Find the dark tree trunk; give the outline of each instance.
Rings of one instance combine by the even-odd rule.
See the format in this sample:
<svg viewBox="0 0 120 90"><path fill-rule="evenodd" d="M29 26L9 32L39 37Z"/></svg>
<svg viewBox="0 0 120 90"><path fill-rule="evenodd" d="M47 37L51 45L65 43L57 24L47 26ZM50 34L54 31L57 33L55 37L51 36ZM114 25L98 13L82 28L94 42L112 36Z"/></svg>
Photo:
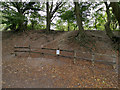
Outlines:
<svg viewBox="0 0 120 90"><path fill-rule="evenodd" d="M97 25L97 20L95 18L95 27L97 31L97 26L96 23Z"/></svg>
<svg viewBox="0 0 120 90"><path fill-rule="evenodd" d="M107 21L105 25L104 24L106 32L106 33L111 40L113 40L114 35L111 29L110 28L111 17L110 16L109 6L108 6L107 2L105 2L106 8L107 17Z"/></svg>
<svg viewBox="0 0 120 90"><path fill-rule="evenodd" d="M69 21L67 21L68 23L68 32L70 30L69 23Z"/></svg>
<svg viewBox="0 0 120 90"><path fill-rule="evenodd" d="M51 17L49 9L49 2L46 3L47 11L46 9L47 13L47 19L46 20L47 24L46 28L47 32L50 32L51 21Z"/></svg>
<svg viewBox="0 0 120 90"><path fill-rule="evenodd" d="M110 22L108 22L104 25L105 27L106 33L111 40L113 40L114 35L111 29L110 28Z"/></svg>
<svg viewBox="0 0 120 90"><path fill-rule="evenodd" d="M50 30L50 19L49 6L49 2L47 2L46 5L47 9L46 7L47 17L46 16L47 19L46 20L47 24L46 29L48 33Z"/></svg>
<svg viewBox="0 0 120 90"><path fill-rule="evenodd" d="M50 32L51 20L50 18L47 18L47 31Z"/></svg>
<svg viewBox="0 0 120 90"><path fill-rule="evenodd" d="M23 31L23 26L24 28L23 23L20 23L16 31L19 31L17 32L21 31L20 32Z"/></svg>
<svg viewBox="0 0 120 90"><path fill-rule="evenodd" d="M48 0L47 0L46 5L46 11L47 15L46 19L47 17L46 22L46 28L47 32L50 32L50 28L52 20L55 18L54 14L56 14L54 13L66 3L64 2L58 2L57 1L56 6L53 10L53 5L54 7L53 2L52 0L51 8L50 6L49 8L49 4ZM53 18L53 16L54 16L54 17Z"/></svg>
<svg viewBox="0 0 120 90"><path fill-rule="evenodd" d="M112 11L118 21L120 27L120 7L118 3L119 2L111 2L110 5L112 7Z"/></svg>
<svg viewBox="0 0 120 90"><path fill-rule="evenodd" d="M75 8L75 12L77 23L79 30L79 32L77 36L79 35L80 37L84 37L84 30L82 22L82 14L81 14L78 2L74 2Z"/></svg>
<svg viewBox="0 0 120 90"><path fill-rule="evenodd" d="M34 23L32 23L32 26L31 24L32 27L32 31L34 28Z"/></svg>
<svg viewBox="0 0 120 90"><path fill-rule="evenodd" d="M119 68L119 65L118 65L120 61L120 37L115 36L110 28L110 12L109 12L109 6L107 5L107 2L105 2L105 5L106 5L106 12L107 12L107 23L105 24L105 30L106 30L106 32L109 37L115 44L118 44L117 46L115 45L115 47L117 49L118 52L118 60L116 62L117 63L117 69L119 71L120 70ZM118 11L116 7L116 11ZM115 7L113 11L115 10ZM119 12L116 12L116 13L119 13ZM115 12L113 12L115 14ZM118 16L116 18L118 17ZM114 4L114 3L113 3ZM114 7L114 6L113 7ZM120 17L120 16L119 17ZM119 22L119 21L118 22Z"/></svg>
<svg viewBox="0 0 120 90"><path fill-rule="evenodd" d="M74 32L76 30L77 26L76 24L74 27Z"/></svg>
<svg viewBox="0 0 120 90"><path fill-rule="evenodd" d="M75 25L74 27L74 32L75 30Z"/></svg>

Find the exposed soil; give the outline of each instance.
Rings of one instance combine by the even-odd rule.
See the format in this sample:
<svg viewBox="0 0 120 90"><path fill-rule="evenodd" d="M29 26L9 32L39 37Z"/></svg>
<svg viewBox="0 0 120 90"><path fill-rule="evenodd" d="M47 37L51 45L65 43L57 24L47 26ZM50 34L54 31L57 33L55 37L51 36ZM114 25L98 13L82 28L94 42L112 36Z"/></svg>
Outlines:
<svg viewBox="0 0 120 90"><path fill-rule="evenodd" d="M79 50L83 51L88 52L87 48L85 48L81 46L72 38L71 37L75 35L77 31L67 32L54 32L50 34L43 33L45 32L41 30L42 31L26 31L26 33L14 34L10 32L5 32L3 33L2 54L2 79L3 79L2 83L2 87L5 88L118 88L118 75L112 65L105 64L101 63L95 63L93 66L92 62L79 59L77 59L75 64L73 64L73 59L54 56L37 54L21 53L17 53L17 57L13 54L14 50L14 46L26 46L30 45L30 47L39 51L39 48L43 47L52 48L56 48L72 50ZM104 32L100 31L86 31L93 41L97 42L95 44L96 47L90 46L88 46L95 50L92 50L97 53L112 55L117 53L113 50L112 43L109 39L105 34ZM61 54L66 55L71 55L72 57L72 53L62 53L61 51ZM44 50L44 52L55 53L56 52ZM89 58L89 55L82 55L79 53L76 55L81 56L88 56ZM105 58L102 59L105 60L111 61L111 59ZM97 60L98 56L96 56Z"/></svg>

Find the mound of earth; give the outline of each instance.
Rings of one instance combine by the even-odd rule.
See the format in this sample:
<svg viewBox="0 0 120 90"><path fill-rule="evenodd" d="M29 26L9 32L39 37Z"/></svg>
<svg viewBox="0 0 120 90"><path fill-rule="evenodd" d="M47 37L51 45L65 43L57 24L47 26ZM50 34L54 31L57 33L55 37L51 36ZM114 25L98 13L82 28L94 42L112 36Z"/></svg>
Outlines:
<svg viewBox="0 0 120 90"><path fill-rule="evenodd" d="M44 47L48 48L57 49L57 48L71 50L79 50L82 52L90 52L89 49L90 47L94 53L106 54L111 55L116 53L112 46L112 43L107 36L104 31L93 31L87 30L86 32L89 37L92 41L95 41L94 46L91 46L94 44L90 44L88 48L85 47L80 45L80 43L75 40L74 37L77 33L79 31L71 31L67 32L53 31L49 34L45 33L45 31L44 30L40 30L38 31L27 31L16 34L15 34L11 32L3 32L2 43L2 76L3 80L2 83L2 87L5 88L118 88L118 76L111 64L110 65L99 63L95 63L94 66L91 62L87 61L83 61L82 59L77 59L75 64L73 64L73 59L69 58L60 57L47 55L37 54L32 54L21 52L23 53L17 53L17 56L14 56L13 51L14 53L14 46L28 46L30 45L32 49L41 50L40 48ZM55 52L45 50L44 52L48 53L54 53L55 55ZM87 54L88 55L83 55L80 53L76 54L79 56L90 56ZM106 58L102 57L104 59L110 61L111 59ZM73 55L70 53L65 53L68 55ZM96 58L97 59L98 55Z"/></svg>

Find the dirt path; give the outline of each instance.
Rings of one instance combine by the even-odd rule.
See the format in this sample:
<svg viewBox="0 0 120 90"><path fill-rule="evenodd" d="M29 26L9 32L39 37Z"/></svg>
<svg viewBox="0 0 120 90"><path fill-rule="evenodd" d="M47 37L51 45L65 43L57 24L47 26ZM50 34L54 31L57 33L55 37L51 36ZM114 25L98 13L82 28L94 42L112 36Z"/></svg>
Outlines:
<svg viewBox="0 0 120 90"><path fill-rule="evenodd" d="M117 74L111 70L113 69L109 66L100 65L103 67L97 67L97 63L95 67L92 66L90 62L78 62L78 64L73 64L71 60L69 60L62 58L48 59L43 57L39 58L29 58L31 57L25 58L20 58L19 56L17 57L13 57L8 60L3 61L3 87L6 88L10 87L11 88L73 88L71 87L77 88L81 88L85 87L90 88L100 87L109 88L113 88L117 87Z"/></svg>

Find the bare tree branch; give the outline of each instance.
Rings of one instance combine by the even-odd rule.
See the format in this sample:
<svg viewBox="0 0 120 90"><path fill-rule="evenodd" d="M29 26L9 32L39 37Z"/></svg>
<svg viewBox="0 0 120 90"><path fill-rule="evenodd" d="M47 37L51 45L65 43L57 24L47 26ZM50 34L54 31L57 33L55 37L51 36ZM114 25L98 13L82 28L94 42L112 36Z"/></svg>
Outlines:
<svg viewBox="0 0 120 90"><path fill-rule="evenodd" d="M51 11L51 17L54 15L57 10L63 6L66 2L59 2L58 4L57 2L55 9L54 9L52 13Z"/></svg>

